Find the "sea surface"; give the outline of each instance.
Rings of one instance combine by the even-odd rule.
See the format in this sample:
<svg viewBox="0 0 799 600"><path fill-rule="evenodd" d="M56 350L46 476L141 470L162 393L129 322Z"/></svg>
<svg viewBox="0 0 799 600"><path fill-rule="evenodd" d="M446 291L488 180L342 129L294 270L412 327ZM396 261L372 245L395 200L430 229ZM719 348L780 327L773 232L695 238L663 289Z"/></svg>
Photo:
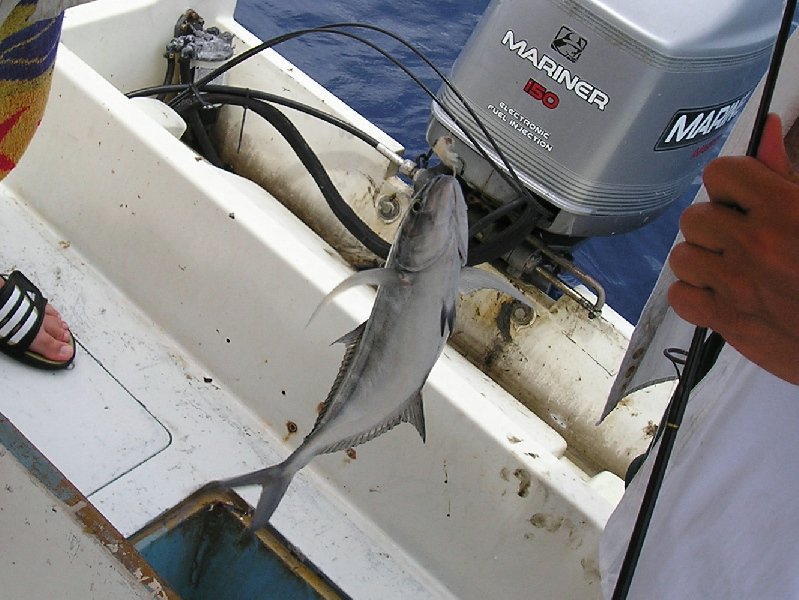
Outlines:
<svg viewBox="0 0 799 600"><path fill-rule="evenodd" d="M291 31L332 23L355 22L379 26L397 34L420 49L438 68L447 73L488 4L488 0L437 0L433 3L410 0L400 3L388 3L374 0L239 0L236 17L239 22L263 40ZM284 43L275 49L405 146L407 157L413 158L428 150L425 135L431 100L411 79L371 48L340 36L313 34ZM575 254L575 262L603 285L610 305L632 323L636 323L677 233L679 215L697 191L698 182L657 220L634 232L612 237L595 238L584 243ZM375 35L363 35L398 57L419 76L429 88L436 92L440 83L434 74L395 41Z"/></svg>

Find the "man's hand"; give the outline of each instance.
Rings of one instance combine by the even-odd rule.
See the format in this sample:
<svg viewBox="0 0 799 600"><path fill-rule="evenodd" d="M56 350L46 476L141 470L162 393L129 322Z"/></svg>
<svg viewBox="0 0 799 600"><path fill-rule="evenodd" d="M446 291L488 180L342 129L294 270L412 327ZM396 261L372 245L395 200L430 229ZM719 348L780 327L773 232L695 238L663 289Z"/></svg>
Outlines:
<svg viewBox="0 0 799 600"><path fill-rule="evenodd" d="M669 257L669 263L678 280L669 290L669 300L677 314L691 323L714 330L743 355L766 370L789 382L799 385L799 177L793 170L784 147L779 119L771 114L766 124L757 159L746 157L721 157L709 163L704 172L704 182L711 202L689 206L682 215L680 226L686 241L676 246Z"/></svg>

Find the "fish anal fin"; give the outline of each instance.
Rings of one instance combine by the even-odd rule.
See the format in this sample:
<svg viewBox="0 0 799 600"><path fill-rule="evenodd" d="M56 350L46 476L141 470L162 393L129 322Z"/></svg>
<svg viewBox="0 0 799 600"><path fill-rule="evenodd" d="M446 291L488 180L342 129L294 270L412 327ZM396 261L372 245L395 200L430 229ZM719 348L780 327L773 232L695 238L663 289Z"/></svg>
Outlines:
<svg viewBox="0 0 799 600"><path fill-rule="evenodd" d="M412 423L422 438L423 443L426 439L426 430L421 389L413 394L402 410L370 430L354 437L343 440L326 447L319 452L321 454L334 452L357 446L373 439L392 429L402 422Z"/></svg>
<svg viewBox="0 0 799 600"><path fill-rule="evenodd" d="M426 442L426 427L424 414L422 393L420 389L412 396L400 418L402 422L407 422L412 424L421 436L423 442Z"/></svg>

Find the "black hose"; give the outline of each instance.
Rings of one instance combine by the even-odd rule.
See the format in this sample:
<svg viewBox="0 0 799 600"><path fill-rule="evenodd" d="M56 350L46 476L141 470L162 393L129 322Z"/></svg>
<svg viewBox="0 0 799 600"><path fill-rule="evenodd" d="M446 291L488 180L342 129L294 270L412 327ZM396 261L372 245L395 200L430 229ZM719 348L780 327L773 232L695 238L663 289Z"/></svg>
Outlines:
<svg viewBox="0 0 799 600"><path fill-rule="evenodd" d="M186 121L202 155L216 167L223 168L223 162L204 125L199 113L200 107L205 108L208 104L203 102L200 106L186 112L181 115ZM194 74L188 58L181 57L178 61L180 79L182 84L190 86L193 80Z"/></svg>
<svg viewBox="0 0 799 600"><path fill-rule="evenodd" d="M200 116L199 109L195 107L180 114L186 121L202 155L213 165L220 168L224 168L224 164L207 132Z"/></svg>
<svg viewBox="0 0 799 600"><path fill-rule="evenodd" d="M313 107L282 96L266 92L233 86L213 85L204 85L199 93L212 93L227 94L244 98L249 97L284 106L304 113L335 126L359 139L374 148L381 144L378 140L350 123L328 113ZM188 87L180 84L173 84L144 88L126 93L126 97L132 98L183 92Z"/></svg>
<svg viewBox="0 0 799 600"><path fill-rule="evenodd" d="M202 93L198 98L190 97L172 108L182 115L195 111L205 103L220 103L245 107L268 121L284 138L290 145L317 185L332 211L345 227L363 243L365 247L378 256L386 259L391 245L369 228L343 199L318 158L299 131L287 117L278 109L259 99L223 93Z"/></svg>
<svg viewBox="0 0 799 600"><path fill-rule="evenodd" d="M523 198L502 205L482 218L469 231L470 244L468 264L473 265L491 261L507 253L521 243L532 232L542 215ZM349 133L373 147L377 147L380 142L363 131L336 117L315 108L275 94L231 86L207 85L200 90L195 90L196 97L207 103L217 102L247 106L248 98L282 105L299 111L329 123ZM487 240L477 240L478 234L507 214L523 207L522 213L507 227ZM127 97L151 96L155 94L178 93L186 90L186 85L163 85L138 90L127 93ZM209 161L218 166L222 164L209 140L204 140L203 131L199 131L197 137L202 152L209 152ZM360 240L367 226L360 220L345 219L341 222ZM334 208L341 202L345 207L334 211L337 215L350 210L339 194L326 196L326 201ZM190 120L193 131L201 127L195 110L184 113ZM233 98L244 100L244 104L229 101ZM375 252L382 259L388 255ZM215 94L213 101L208 98L208 94Z"/></svg>
<svg viewBox="0 0 799 600"><path fill-rule="evenodd" d="M475 236L469 239L468 265L474 265L491 261L509 252L524 241L534 229L542 217L535 207L525 202L523 212L508 226L499 233L492 236L486 241L477 241ZM494 213L490 213L480 221L488 222ZM503 207L501 207L493 212L501 211Z"/></svg>

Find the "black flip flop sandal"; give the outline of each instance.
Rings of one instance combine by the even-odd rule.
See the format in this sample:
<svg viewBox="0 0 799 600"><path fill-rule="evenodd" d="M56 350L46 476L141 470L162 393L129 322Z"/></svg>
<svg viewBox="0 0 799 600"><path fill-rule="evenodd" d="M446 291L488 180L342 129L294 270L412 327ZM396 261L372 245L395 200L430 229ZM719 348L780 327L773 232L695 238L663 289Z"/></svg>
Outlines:
<svg viewBox="0 0 799 600"><path fill-rule="evenodd" d="M55 361L29 350L29 346L33 342L43 323L47 301L36 286L32 283L19 271L13 271L9 276L2 275L5 282L0 291L0 351L25 364L44 370L59 370L67 368L73 361L75 353L74 337L70 335L70 344L73 349L73 356L64 361Z"/></svg>

